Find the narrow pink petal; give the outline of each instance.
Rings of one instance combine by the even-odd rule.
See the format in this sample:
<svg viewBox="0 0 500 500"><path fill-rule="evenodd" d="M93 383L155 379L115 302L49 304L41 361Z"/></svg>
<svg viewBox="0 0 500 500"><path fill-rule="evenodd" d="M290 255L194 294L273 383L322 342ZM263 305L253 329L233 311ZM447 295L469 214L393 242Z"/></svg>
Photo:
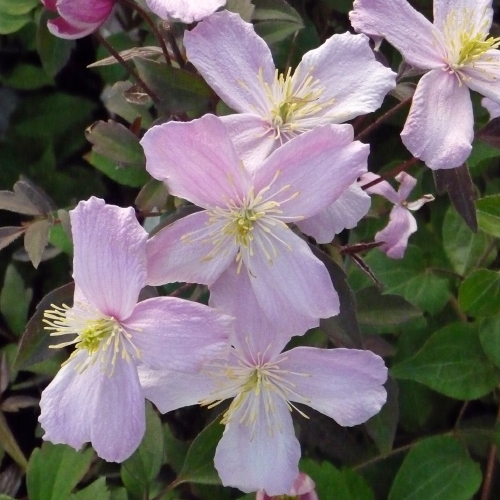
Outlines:
<svg viewBox="0 0 500 500"><path fill-rule="evenodd" d="M408 242L409 236L417 230L417 224L413 215L404 207L396 205L392 210L390 214L390 219L388 225L382 230L376 233L374 240L377 242L385 242L379 249L386 253L388 257L399 259L403 258Z"/></svg>
<svg viewBox="0 0 500 500"><path fill-rule="evenodd" d="M48 21L47 26L50 32L54 35L60 38L69 39L77 39L82 38L92 33L97 30L101 23L88 25L84 27L74 25L65 20L61 16L56 18Z"/></svg>
<svg viewBox="0 0 500 500"><path fill-rule="evenodd" d="M299 220L310 217L325 209L340 197L345 190L362 174L366 172L369 146L358 141L353 141L353 131L351 125L323 125L296 137L279 148L269 157L255 173L255 190L257 194L261 189L271 186L265 196L274 201L281 202L280 209L289 220Z"/></svg>
<svg viewBox="0 0 500 500"><path fill-rule="evenodd" d="M292 420L289 410L284 401L274 393L263 394L262 390L259 396L249 395L241 406L236 410L226 428L223 436L216 450L214 462L223 485L235 487L247 493L262 489L269 495L285 495L289 493L298 474L298 462L301 454L300 445L295 436ZM240 422L246 411L255 411L256 423L248 425ZM267 415L264 399L267 395L268 399L265 403L271 402L273 409Z"/></svg>
<svg viewBox="0 0 500 500"><path fill-rule="evenodd" d="M383 386L387 378L387 370L382 359L370 351L366 351L350 349L321 349L309 347L299 347L285 352L282 356L284 360L279 363L280 368L286 373L286 379L294 389L287 397L292 401L303 403L332 418L342 426L351 426L361 424L380 411L386 400L386 392Z"/></svg>
<svg viewBox="0 0 500 500"><path fill-rule="evenodd" d="M240 166L240 159L232 143L229 135L222 121L216 116L208 114L200 118L187 123L169 122L155 126L148 130L141 141L146 157L146 168L153 177L166 183L173 195L186 199L201 207L207 208L224 204L231 199L235 200L242 199L249 187L249 176Z"/></svg>
<svg viewBox="0 0 500 500"><path fill-rule="evenodd" d="M458 167L464 163L472 149L471 143L474 135L473 130L474 120L469 90L466 85L461 85L456 76L438 69L430 72L423 76L419 82L415 93L409 115L401 135L403 143L414 156L421 159L432 169L445 169Z"/></svg>
<svg viewBox="0 0 500 500"><path fill-rule="evenodd" d="M334 203L318 214L302 221L297 221L296 224L302 232L314 238L318 243L325 244L331 242L336 234L340 233L342 230L354 228L361 219L370 210L371 200L370 196L363 191L357 183L352 183Z"/></svg>
<svg viewBox="0 0 500 500"><path fill-rule="evenodd" d="M256 34L252 25L243 21L239 15L226 11L215 14L206 19L191 31L185 33L184 42L188 58L223 101L236 111L244 113L249 112L259 115L266 115L269 105L264 86L259 80L259 74L263 75L261 79L271 85L273 81L275 69L270 50L264 41Z"/></svg>
<svg viewBox="0 0 500 500"><path fill-rule="evenodd" d="M146 246L147 234L137 221L133 208L121 208L111 205L106 205L103 200L93 197L86 201L81 201L75 209L70 212L74 247L73 276L77 285L85 296L87 300L103 313L123 321L129 316L137 302L140 290L146 283Z"/></svg>
<svg viewBox="0 0 500 500"><path fill-rule="evenodd" d="M146 0L148 7L161 18L165 20L176 19L188 24L199 21L213 13L220 7L226 4L226 0L205 0L201 1L185 0Z"/></svg>
<svg viewBox="0 0 500 500"><path fill-rule="evenodd" d="M110 14L114 6L115 0L57 0L57 10L62 17L70 23L81 26L81 27L92 24L97 25L102 24Z"/></svg>
<svg viewBox="0 0 500 500"><path fill-rule="evenodd" d="M124 327L132 336L131 341L140 351L140 361L148 367L154 369L177 370L187 372L198 371L204 362L224 355L229 349L228 341L232 329L233 319L221 313L204 305L180 299L167 297L157 297L140 302L126 322L122 323Z"/></svg>
<svg viewBox="0 0 500 500"><path fill-rule="evenodd" d="M469 0L434 0L433 4L434 18L434 24L439 31L444 32L446 28L446 23L449 15L451 14L455 21L455 25L465 32L476 29L474 33L479 29L489 31L493 17L492 0L475 0L472 2Z"/></svg>
<svg viewBox="0 0 500 500"><path fill-rule="evenodd" d="M260 306L270 320L274 323L276 330L285 334L290 333L295 334L297 327L306 324L310 328L317 325L317 319L330 317L339 313L339 300L326 268L312 253L308 245L288 228L276 225L272 229L272 233L269 237L275 249L275 255L270 245L267 252L257 251L245 263L250 274L250 281ZM259 244L260 234L255 234L255 249ZM311 323L303 321L308 317ZM271 261L266 257L266 253L271 257ZM266 237L264 233L262 240Z"/></svg>
<svg viewBox="0 0 500 500"><path fill-rule="evenodd" d="M89 409L91 416L91 442L98 455L108 461L113 462L121 462L128 458L140 444L145 431L145 406L144 397L139 381L135 364L118 357L114 366L114 371L112 375L104 374L100 365L96 362L87 369L93 373L95 380L91 387L95 393L93 403L93 407Z"/></svg>
<svg viewBox="0 0 500 500"><path fill-rule="evenodd" d="M56 5L57 1L58 0L42 0L42 2L45 8L52 11L57 11Z"/></svg>
<svg viewBox="0 0 500 500"><path fill-rule="evenodd" d="M365 192L372 194L376 194L384 197L393 203L398 204L400 200L399 196L395 189L386 181L381 181L371 187L365 189ZM367 172L361 176L359 183L361 187L370 183L375 180L381 177L371 172Z"/></svg>
<svg viewBox="0 0 500 500"><path fill-rule="evenodd" d="M280 144L274 137L275 133L274 129L270 127L268 122L262 119L260 116L248 113L243 113L224 116L221 119L226 127L239 156L243 161L248 171L253 171L260 167L263 162Z"/></svg>
<svg viewBox="0 0 500 500"><path fill-rule="evenodd" d="M417 183L417 179L413 177L409 174L405 172L402 172L395 177L396 181L400 183L400 188L399 186L398 195L401 202L407 200L412 191L415 187Z"/></svg>
<svg viewBox="0 0 500 500"><path fill-rule="evenodd" d="M486 108L490 114L490 120L500 116L500 103L498 103L489 98L485 97L486 98L483 98L481 102L482 106Z"/></svg>
<svg viewBox="0 0 500 500"><path fill-rule="evenodd" d="M154 403L161 413L166 413L187 406L198 404L202 400L208 398L216 389L215 382L215 378L209 375L203 371L198 373L188 373L166 370L153 370L142 365L138 367L140 383L143 389L144 396L149 400Z"/></svg>
<svg viewBox="0 0 500 500"><path fill-rule="evenodd" d="M386 94L396 86L395 80L396 74L377 61L369 44L368 38L364 35L353 35L348 33L334 35L318 48L307 52L296 70L299 82L310 76L319 81L318 86L324 89L317 102L324 107L318 115L330 117L332 123L340 123L350 120L359 115L370 113L380 107Z"/></svg>
<svg viewBox="0 0 500 500"><path fill-rule="evenodd" d="M443 49L444 43L441 33L433 26L431 22L418 12L405 0L354 0L354 9L349 15L351 23L355 31L365 33L369 35L376 34L383 37L401 52L406 61L411 65L423 69L431 69L445 67L444 58L445 54Z"/></svg>
<svg viewBox="0 0 500 500"><path fill-rule="evenodd" d="M228 237L227 243L222 246L220 251L211 256L214 249L213 238L222 237L221 229L210 225L209 216L205 210L186 216L161 230L147 242L146 250L147 254L147 283L151 285L159 285L174 282L185 282L205 284L211 285L231 263L236 257L237 247L233 239Z"/></svg>
<svg viewBox="0 0 500 500"><path fill-rule="evenodd" d="M500 50L496 49L492 49L487 51L483 54L471 64L460 70L464 76L463 83L473 90L500 103Z"/></svg>

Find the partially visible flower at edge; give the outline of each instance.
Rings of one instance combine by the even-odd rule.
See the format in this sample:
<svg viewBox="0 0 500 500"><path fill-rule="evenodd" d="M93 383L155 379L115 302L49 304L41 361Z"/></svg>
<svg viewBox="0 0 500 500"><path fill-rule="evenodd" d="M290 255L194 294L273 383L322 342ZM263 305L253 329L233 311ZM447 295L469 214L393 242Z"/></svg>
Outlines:
<svg viewBox="0 0 500 500"><path fill-rule="evenodd" d="M403 258L408 242L410 235L417 231L417 223L415 218L410 211L416 211L424 204L434 200L433 196L428 193L417 200L410 202L406 200L418 181L406 172L402 172L394 178L401 184L397 193L394 188L386 181L382 181L367 189L367 193L381 195L394 204L394 206L390 213L388 225L382 230L376 233L374 240L383 243L379 248L389 257L396 259ZM365 173L361 178L360 185L366 184L381 177L372 173Z"/></svg>
<svg viewBox="0 0 500 500"><path fill-rule="evenodd" d="M417 85L409 115L401 135L402 141L414 157L420 158L432 169L444 169L460 167L470 155L472 148L474 118L469 89L474 90L500 104L500 38L488 37L493 15L492 0L478 0L467 2L460 0L434 0L434 24L416 10L405 0L355 0L350 16L351 23L356 31L383 37L399 51L410 65L427 71Z"/></svg>
<svg viewBox="0 0 500 500"><path fill-rule="evenodd" d="M301 472L297 477L290 492L285 497L286 499L303 500L319 500L315 490L315 482L306 474ZM256 500L279 500L284 496L275 496L271 497L261 490L256 493Z"/></svg>
<svg viewBox="0 0 500 500"><path fill-rule="evenodd" d="M226 0L146 0L148 7L161 18L165 20L178 20L184 23L191 23L199 21L215 12L220 7L226 4Z"/></svg>
<svg viewBox="0 0 500 500"><path fill-rule="evenodd" d="M485 98L482 99L481 103L483 107L487 109L490 115L490 120L494 119L495 118L500 117L500 103L495 102L491 99L485 97Z"/></svg>
<svg viewBox="0 0 500 500"><path fill-rule="evenodd" d="M42 0L42 2L47 9L58 13L60 17L48 21L47 25L50 32L58 37L68 39L74 39L81 38L96 31L107 19L111 13L116 0Z"/></svg>
<svg viewBox="0 0 500 500"><path fill-rule="evenodd" d="M141 442L145 428L145 414L144 397L137 374L137 365L142 364L152 369L167 369L196 372L204 362L227 352L232 319L206 306L174 298L158 297L138 302L139 291L146 285L146 242L148 235L137 221L133 208L125 209L105 204L103 200L93 197L70 212L74 245L74 264L75 294L73 307L57 306L45 311L45 323L52 336L62 336L70 339L52 347L76 346L74 351L42 394L40 422L45 432L43 439L57 443L64 443L78 449L89 440L99 456L109 461L121 462L130 456Z"/></svg>

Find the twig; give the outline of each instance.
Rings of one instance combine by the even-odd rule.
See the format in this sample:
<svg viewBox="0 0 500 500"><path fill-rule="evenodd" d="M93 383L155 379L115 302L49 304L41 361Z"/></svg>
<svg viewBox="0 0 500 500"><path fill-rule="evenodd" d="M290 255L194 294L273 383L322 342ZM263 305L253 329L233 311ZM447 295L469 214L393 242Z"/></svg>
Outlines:
<svg viewBox="0 0 500 500"><path fill-rule="evenodd" d="M363 191L387 179L394 177L401 172L406 170L418 162L420 160L417 158L413 158L408 160L397 166L393 169L388 172L383 174L378 178L366 184L360 186Z"/></svg>
<svg viewBox="0 0 500 500"><path fill-rule="evenodd" d="M162 26L176 60L180 68L183 68L185 65L185 61L183 56L179 48L171 27L170 23L166 22L162 22Z"/></svg>
<svg viewBox="0 0 500 500"><path fill-rule="evenodd" d="M480 500L489 500L491 492L496 464L497 446L496 444L492 443L489 452L488 456L486 469L483 483L483 487L481 495ZM497 424L500 420L500 403L497 414Z"/></svg>

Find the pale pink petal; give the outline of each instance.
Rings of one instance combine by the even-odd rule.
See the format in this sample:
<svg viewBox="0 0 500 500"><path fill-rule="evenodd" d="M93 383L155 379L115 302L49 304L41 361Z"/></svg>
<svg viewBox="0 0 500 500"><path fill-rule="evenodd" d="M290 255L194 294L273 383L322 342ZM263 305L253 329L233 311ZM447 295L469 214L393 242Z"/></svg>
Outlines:
<svg viewBox="0 0 500 500"><path fill-rule="evenodd" d="M132 337L131 341L140 352L140 361L150 368L193 372L199 370L203 363L216 357L223 356L229 349L228 341L231 331L233 319L204 305L176 298L164 297L158 297L139 302L131 316L122 325Z"/></svg>
<svg viewBox="0 0 500 500"><path fill-rule="evenodd" d="M417 231L417 224L413 215L404 207L396 205L392 210L390 214L390 219L388 225L382 230L376 233L374 240L377 242L385 242L379 247L381 251L385 252L388 257L399 259L403 258L408 242L410 235Z"/></svg>
<svg viewBox="0 0 500 500"><path fill-rule="evenodd" d="M88 25L84 27L78 27L70 23L61 17L56 18L48 21L47 26L50 32L54 35L60 38L69 39L78 39L86 36L92 33L97 30L101 23L94 24Z"/></svg>
<svg viewBox="0 0 500 500"><path fill-rule="evenodd" d="M407 200L412 191L417 184L417 180L409 174L405 172L400 172L394 179L401 184L398 191L399 201L401 202Z"/></svg>
<svg viewBox="0 0 500 500"><path fill-rule="evenodd" d="M318 48L307 52L296 70L299 76L298 81L302 81L309 75L318 80L323 92L317 102L324 107L317 116L327 116L331 119L331 123L340 123L350 120L359 115L374 111L380 107L386 94L396 86L395 80L396 74L377 61L369 44L368 38L364 35L353 35L348 33L334 35ZM332 100L332 104L325 104Z"/></svg>
<svg viewBox="0 0 500 500"><path fill-rule="evenodd" d="M421 69L430 69L446 67L443 59L445 55L443 38L440 32L433 26L431 22L418 12L405 0L354 0L354 9L349 15L351 23L355 31L369 34L377 34L383 37L396 48L400 51L406 61L411 65Z"/></svg>
<svg viewBox="0 0 500 500"><path fill-rule="evenodd" d="M95 380L91 386L94 393L93 407L89 411L91 415L91 442L98 455L108 461L115 462L121 462L128 458L140 444L145 431L145 408L144 397L139 381L135 364L117 357L112 376L102 373L102 368L97 361L86 370L93 371Z"/></svg>
<svg viewBox="0 0 500 500"><path fill-rule="evenodd" d="M147 234L137 221L133 208L121 208L107 204L101 199L92 197L87 201L82 201L70 213L74 246L73 277L88 301L104 314L122 321L129 316L137 302L140 290L146 283L146 246Z"/></svg>
<svg viewBox="0 0 500 500"><path fill-rule="evenodd" d="M345 190L362 174L366 172L369 146L358 141L353 141L353 131L351 125L323 125L296 137L279 148L269 157L255 173L255 189L257 193L262 189L270 185L269 192L265 194L274 201L281 202L280 208L287 221L308 218L325 209L340 197Z"/></svg>
<svg viewBox="0 0 500 500"><path fill-rule="evenodd" d="M227 237L227 242L222 246L220 251L210 256L214 249L212 237L222 237L221 228L210 224L208 215L206 211L201 211L187 216L162 229L147 242L146 250L147 254L147 282L151 285L159 285L174 282L187 282L205 284L210 284L214 282L236 257L237 247L234 241L234 237Z"/></svg>
<svg viewBox="0 0 500 500"><path fill-rule="evenodd" d="M452 14L456 26L458 26L466 32L472 29L474 34L479 30L489 31L493 15L493 9L491 8L492 0L474 0L472 3L471 0L434 0L433 4L434 18L434 25L443 33L446 28L446 22L449 14Z"/></svg>
<svg viewBox="0 0 500 500"><path fill-rule="evenodd" d="M314 238L318 243L323 244L331 242L336 234L340 233L342 230L354 228L361 219L368 211L371 204L371 197L361 189L357 183L352 183L334 203L318 214L302 221L297 221L296 224L302 232Z"/></svg>
<svg viewBox="0 0 500 500"><path fill-rule="evenodd" d="M376 194L384 197L390 201L394 204L398 204L400 200L399 194L396 191L387 181L381 181L376 184L370 187L365 189L365 192L372 194ZM361 187L370 183L375 180L381 177L371 172L367 172L361 176L359 183Z"/></svg>
<svg viewBox="0 0 500 500"><path fill-rule="evenodd" d="M188 200L201 207L207 208L224 204L230 199L241 200L248 190L250 181L247 173L240 166L240 159L222 122L218 117L208 114L201 118L185 123L172 121L155 126L148 130L141 141L146 157L146 168L153 177L167 184L171 194Z"/></svg>
<svg viewBox="0 0 500 500"><path fill-rule="evenodd" d="M386 400L386 392L383 386L387 378L387 370L382 359L370 351L365 351L350 349L321 349L309 347L298 347L282 354L283 361L279 362L280 369L286 373L286 379L293 389L287 396L289 400L305 404L330 417L343 426L352 426L361 424L380 411Z"/></svg>
<svg viewBox="0 0 500 500"><path fill-rule="evenodd" d="M464 75L463 83L473 90L500 103L500 50L496 49L491 49L482 54L469 65L459 71Z"/></svg>
<svg viewBox="0 0 500 500"><path fill-rule="evenodd" d="M259 305L275 326L276 331L295 334L298 326L303 326L305 318L315 319L331 317L339 313L339 300L326 268L312 253L308 245L288 228L276 225L272 229L271 241L277 254L269 247L268 255L272 256L270 262L263 251L255 251L253 257L249 257L245 263L250 274L249 278ZM254 235L256 248L260 239L266 244L264 240L267 234L257 234L256 230ZM307 326L318 326L316 320L314 325Z"/></svg>
<svg viewBox="0 0 500 500"><path fill-rule="evenodd" d="M56 6L59 13L66 21L77 26L83 27L91 25L100 25L105 21L112 11L115 1L113 0L57 0Z"/></svg>
<svg viewBox="0 0 500 500"><path fill-rule="evenodd" d="M243 113L224 116L221 119L227 129L240 158L244 161L245 167L248 171L253 171L260 167L263 162L280 144L275 138L275 131L270 126L268 122L264 120L259 116L248 113Z"/></svg>
<svg viewBox="0 0 500 500"><path fill-rule="evenodd" d="M200 1L190 0L146 0L148 7L161 18L165 20L176 19L186 23L191 23L199 21L213 13L220 7L226 4L226 0L204 0Z"/></svg>
<svg viewBox="0 0 500 500"><path fill-rule="evenodd" d="M496 118L500 116L500 103L498 103L488 98L483 98L481 102L482 106L486 108L490 114L490 120Z"/></svg>
<svg viewBox="0 0 500 500"><path fill-rule="evenodd" d="M243 21L239 15L226 11L215 14L206 19L191 31L185 33L184 42L188 58L218 95L234 110L240 112L250 112L263 116L267 115L269 104L263 84L259 80L259 74L263 75L261 79L271 85L273 81L275 69L270 50L262 38L256 34L252 25Z"/></svg>
<svg viewBox="0 0 500 500"><path fill-rule="evenodd" d="M215 378L208 375L204 372L196 373L185 373L167 370L153 370L141 364L138 368L140 382L143 389L144 396L153 403L163 414L184 407L199 404L201 400L208 398L216 389L215 382Z"/></svg>
<svg viewBox="0 0 500 500"><path fill-rule="evenodd" d="M403 143L413 155L423 161L432 169L446 169L458 167L464 163L472 149L471 144L474 136L473 127L474 120L469 90L466 85L460 85L456 76L438 69L425 74L419 82L415 93L409 115L401 135Z"/></svg>
<svg viewBox="0 0 500 500"><path fill-rule="evenodd" d="M223 485L235 487L247 493L261 489L270 495L284 495L289 493L298 474L298 462L301 454L300 445L295 435L289 410L285 402L273 392L267 394L261 391L259 396L249 395L243 403L233 414L217 447L214 462ZM255 424L240 423L246 411L254 411L256 418ZM270 400L273 408L267 415L265 406Z"/></svg>
<svg viewBox="0 0 500 500"><path fill-rule="evenodd" d="M301 500L318 500L315 491L315 484L313 480L306 474L301 472L295 481L291 491L291 495L302 495ZM304 496L306 495L312 495L310 496Z"/></svg>

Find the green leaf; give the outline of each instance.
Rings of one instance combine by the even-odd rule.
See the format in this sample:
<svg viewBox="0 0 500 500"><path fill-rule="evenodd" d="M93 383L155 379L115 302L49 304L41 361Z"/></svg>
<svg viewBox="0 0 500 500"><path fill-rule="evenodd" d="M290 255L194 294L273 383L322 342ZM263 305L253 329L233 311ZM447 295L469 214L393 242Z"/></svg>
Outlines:
<svg viewBox="0 0 500 500"><path fill-rule="evenodd" d="M121 472L122 480L129 491L140 497L149 492L150 486L153 481L156 477L163 463L163 435L161 422L156 412L149 403L146 406L146 431L141 443L137 449L122 465Z"/></svg>
<svg viewBox="0 0 500 500"><path fill-rule="evenodd" d="M257 21L255 25L255 31L270 45L280 42L289 36L304 28L303 20L296 10L291 7L285 0L254 0L255 8L252 20Z"/></svg>
<svg viewBox="0 0 500 500"><path fill-rule="evenodd" d="M414 380L450 397L462 400L476 399L492 391L500 380L500 373L490 362L484 353L479 339L477 326L466 323L454 323L443 328L434 333L419 352L411 358L398 364L391 369L391 374L397 378Z"/></svg>
<svg viewBox="0 0 500 500"><path fill-rule="evenodd" d="M483 198L476 201L476 207L479 226L482 231L496 237L500 238L500 195L496 195Z"/></svg>
<svg viewBox="0 0 500 500"><path fill-rule="evenodd" d="M422 440L409 452L397 474L391 489L388 500L470 500L481 484L482 476L479 465L470 459L464 446L454 438L446 436L439 436Z"/></svg>
<svg viewBox="0 0 500 500"><path fill-rule="evenodd" d="M489 318L481 322L479 330L479 335L481 343L485 352L488 357L496 366L500 368L500 315L495 317Z"/></svg>
<svg viewBox="0 0 500 500"><path fill-rule="evenodd" d="M45 86L53 86L54 82L52 78L46 74L43 68L30 64L17 64L8 76L0 77L0 82L7 86L20 90L33 90L41 88Z"/></svg>
<svg viewBox="0 0 500 500"><path fill-rule="evenodd" d="M32 10L39 5L39 0L0 0L0 13L1 15L5 14L18 15L26 14Z"/></svg>
<svg viewBox="0 0 500 500"><path fill-rule="evenodd" d="M31 14L16 15L18 14L13 15L5 12L2 12L0 16L0 35L5 35L16 32L19 30L31 20Z"/></svg>
<svg viewBox="0 0 500 500"><path fill-rule="evenodd" d="M216 448L222 436L225 427L220 423L220 419L216 419L203 430L193 441L187 453L185 461L177 480L179 483L184 482L189 482L201 484L220 484L220 479L213 463Z"/></svg>
<svg viewBox="0 0 500 500"><path fill-rule="evenodd" d="M94 452L90 448L82 452L78 452L66 445L55 445L46 441L40 449L35 449L30 458L26 480L29 500L66 500L73 489L86 473L94 456Z"/></svg>
<svg viewBox="0 0 500 500"><path fill-rule="evenodd" d="M21 468L24 471L26 471L28 464L25 457L9 427L4 415L3 412L0 412L0 445L14 460Z"/></svg>
<svg viewBox="0 0 500 500"><path fill-rule="evenodd" d="M103 477L101 477L95 481L85 488L69 496L69 500L110 500L110 493L106 485L106 479Z"/></svg>
<svg viewBox="0 0 500 500"><path fill-rule="evenodd" d="M30 223L25 233L24 244L25 249L33 265L36 269L41 262L44 250L48 243L50 229L53 224L52 222L46 219L42 219Z"/></svg>
<svg viewBox="0 0 500 500"><path fill-rule="evenodd" d="M23 333L26 323L28 310L33 294L31 288L25 288L24 281L13 264L9 264L6 271L3 286L0 295L0 310L9 327L14 334L19 335Z"/></svg>
<svg viewBox="0 0 500 500"><path fill-rule="evenodd" d="M461 285L459 291L459 303L464 312L472 316L493 316L500 313L500 277L499 273L485 269L479 269L471 273Z"/></svg>

